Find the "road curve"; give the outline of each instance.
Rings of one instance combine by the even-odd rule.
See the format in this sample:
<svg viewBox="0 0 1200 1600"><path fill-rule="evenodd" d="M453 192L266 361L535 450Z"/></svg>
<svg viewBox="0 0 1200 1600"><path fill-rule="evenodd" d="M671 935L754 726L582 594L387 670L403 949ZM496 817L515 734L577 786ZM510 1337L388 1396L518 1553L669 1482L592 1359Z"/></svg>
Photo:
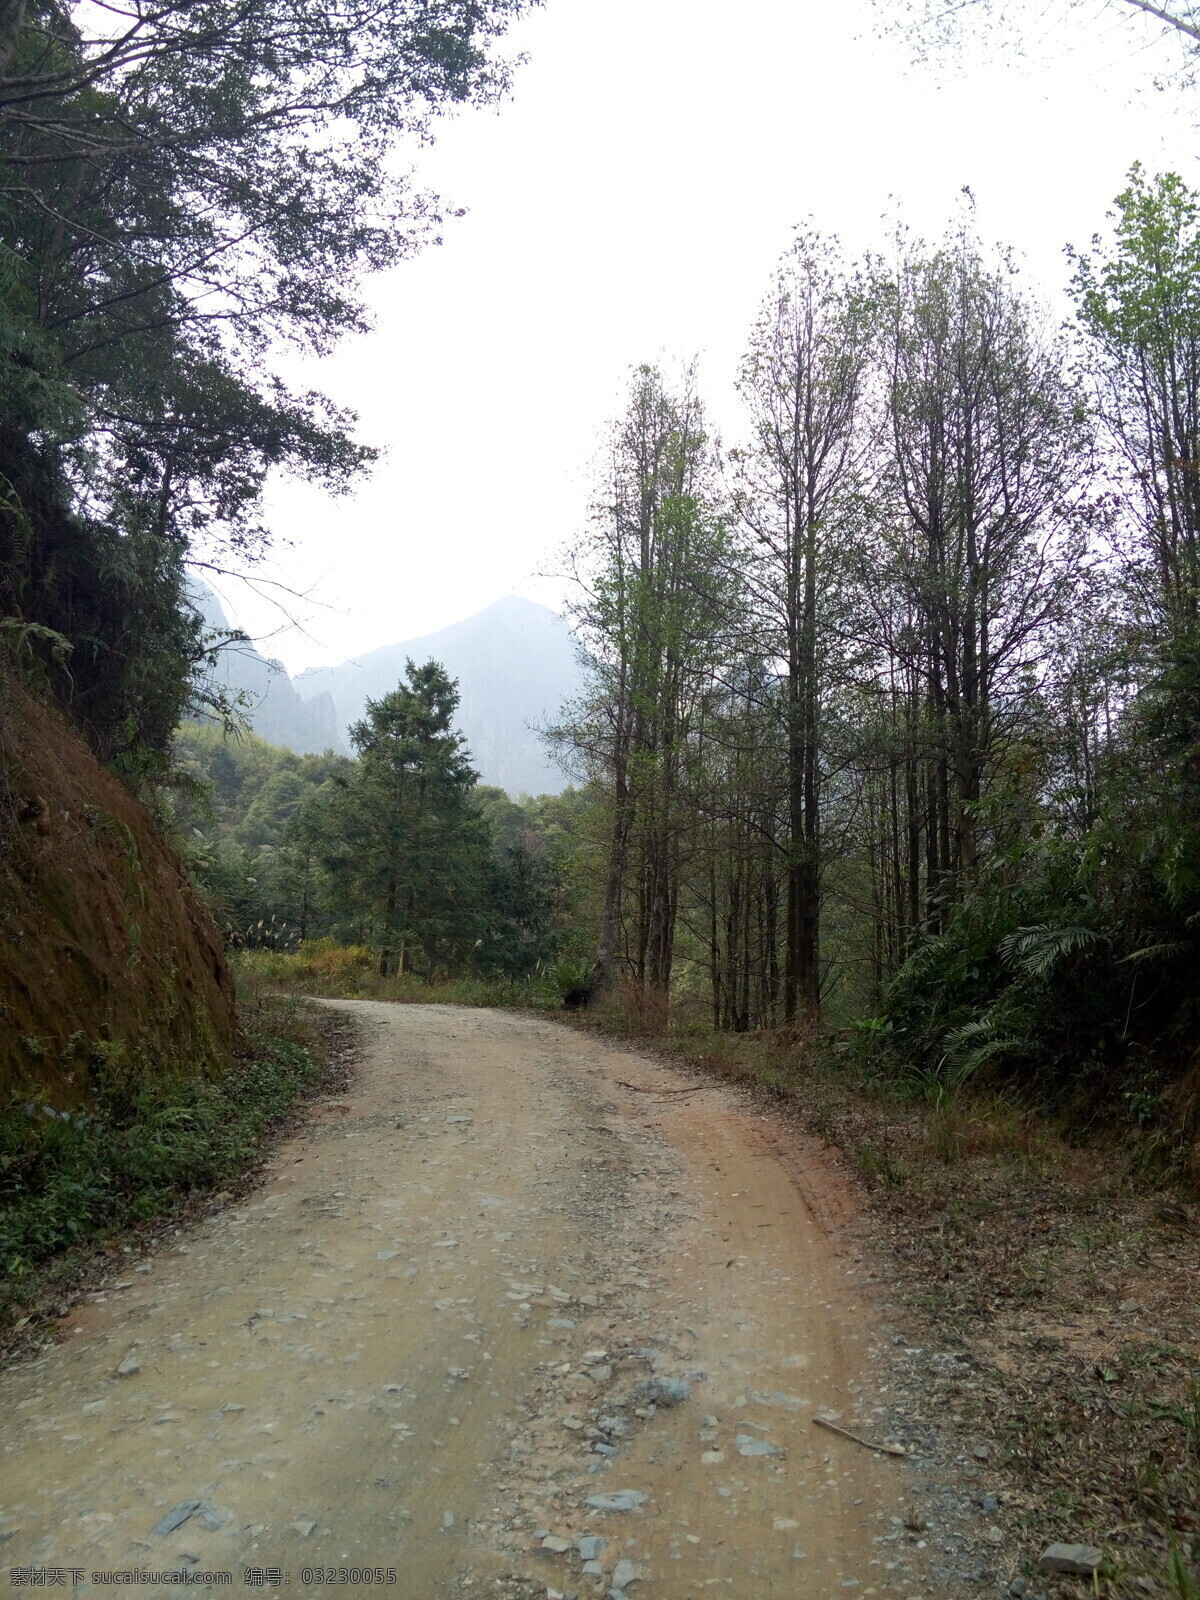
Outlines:
<svg viewBox="0 0 1200 1600"><path fill-rule="evenodd" d="M822 1407L860 1434L873 1432L872 1309L855 1286L844 1247L845 1193L827 1155L753 1110L740 1095L539 1017L462 1008L337 1001L361 1023L364 1050L347 1095L317 1103L303 1130L274 1156L259 1192L181 1232L76 1310L63 1343L0 1376L0 1571L6 1583L32 1569L63 1571L67 1587L110 1592L103 1573L170 1574L172 1583L137 1582L138 1596L179 1594L179 1574L231 1573L233 1592L316 1593L366 1577L394 1600L628 1594L630 1600L756 1599L928 1594L912 1550L889 1556L910 1468L813 1426ZM615 1493L633 1509L587 1503Z"/></svg>

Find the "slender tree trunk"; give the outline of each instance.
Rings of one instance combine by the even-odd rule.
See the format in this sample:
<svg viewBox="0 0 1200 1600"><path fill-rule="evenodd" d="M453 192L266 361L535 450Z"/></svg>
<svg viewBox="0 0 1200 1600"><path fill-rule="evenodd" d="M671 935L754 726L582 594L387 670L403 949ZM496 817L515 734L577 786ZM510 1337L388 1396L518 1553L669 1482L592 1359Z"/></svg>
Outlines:
<svg viewBox="0 0 1200 1600"><path fill-rule="evenodd" d="M398 883L397 872L394 865L387 880L384 916L379 964L379 976L386 979L390 975L390 968L395 932L395 920L398 892Z"/></svg>
<svg viewBox="0 0 1200 1600"><path fill-rule="evenodd" d="M592 998L599 997L611 988L623 906L633 813L632 802L627 785L623 755L619 761L615 785L615 812L610 844L604 902L596 958L592 972L590 988Z"/></svg>

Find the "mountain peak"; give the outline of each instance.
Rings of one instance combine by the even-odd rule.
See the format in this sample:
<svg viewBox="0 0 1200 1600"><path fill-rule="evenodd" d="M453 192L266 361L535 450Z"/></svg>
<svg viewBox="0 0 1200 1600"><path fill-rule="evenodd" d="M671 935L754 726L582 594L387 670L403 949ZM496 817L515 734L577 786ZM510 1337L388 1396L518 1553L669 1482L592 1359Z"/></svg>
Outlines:
<svg viewBox="0 0 1200 1600"><path fill-rule="evenodd" d="M579 680L574 637L565 621L547 606L511 593L469 616L425 635L374 648L338 666L309 669L294 679L248 644L223 653L215 676L227 689L247 692L252 704L248 720L263 739L302 752L329 747L349 749L345 730L362 716L367 699L380 699L403 679L406 661L439 660L459 685L460 703L457 720L483 782L502 787L512 794L558 792L566 781L548 759L537 730L557 717L564 702L578 694ZM197 585L194 600L211 627L226 626L218 600L206 586Z"/></svg>

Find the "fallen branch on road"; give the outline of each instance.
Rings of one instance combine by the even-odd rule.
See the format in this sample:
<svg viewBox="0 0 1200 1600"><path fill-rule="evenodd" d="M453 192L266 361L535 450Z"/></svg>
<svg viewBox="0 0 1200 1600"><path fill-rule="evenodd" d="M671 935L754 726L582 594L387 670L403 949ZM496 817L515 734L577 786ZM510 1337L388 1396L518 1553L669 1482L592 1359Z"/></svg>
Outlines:
<svg viewBox="0 0 1200 1600"><path fill-rule="evenodd" d="M898 1444L878 1444L862 1438L819 1416L814 1416L812 1420L816 1424L846 1439L872 1451L906 1458L907 1452L903 1446Z"/></svg>
<svg viewBox="0 0 1200 1600"><path fill-rule="evenodd" d="M616 1080L620 1086L646 1094L673 1095L685 1095L697 1092L708 1086L703 1084L681 1089L658 1088L651 1086L643 1086L621 1080Z"/></svg>

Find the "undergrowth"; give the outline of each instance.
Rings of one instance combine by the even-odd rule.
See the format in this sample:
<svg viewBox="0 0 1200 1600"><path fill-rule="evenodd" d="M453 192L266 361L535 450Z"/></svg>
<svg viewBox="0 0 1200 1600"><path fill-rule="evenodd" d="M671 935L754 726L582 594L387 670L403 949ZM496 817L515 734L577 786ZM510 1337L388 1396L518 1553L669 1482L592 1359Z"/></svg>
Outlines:
<svg viewBox="0 0 1200 1600"><path fill-rule="evenodd" d="M333 998L354 998L418 1004L441 1003L480 1007L557 1008L561 1003L560 983L555 969L518 979L483 975L454 977L407 972L400 976L380 977L375 956L366 946L341 946L331 939L308 940L295 951L248 949L236 953L232 959L241 987L252 992L276 991Z"/></svg>
<svg viewBox="0 0 1200 1600"><path fill-rule="evenodd" d="M92 1049L86 1101L78 1110L60 1111L43 1101L19 1094L0 1111L0 1318L7 1318L36 1291L41 1271L53 1257L152 1220L194 1194L218 1187L251 1165L267 1132L318 1078L322 1068L319 1038L294 1005L252 1006L233 1065L218 1080L155 1065L144 1056L115 1052L100 1044Z"/></svg>

